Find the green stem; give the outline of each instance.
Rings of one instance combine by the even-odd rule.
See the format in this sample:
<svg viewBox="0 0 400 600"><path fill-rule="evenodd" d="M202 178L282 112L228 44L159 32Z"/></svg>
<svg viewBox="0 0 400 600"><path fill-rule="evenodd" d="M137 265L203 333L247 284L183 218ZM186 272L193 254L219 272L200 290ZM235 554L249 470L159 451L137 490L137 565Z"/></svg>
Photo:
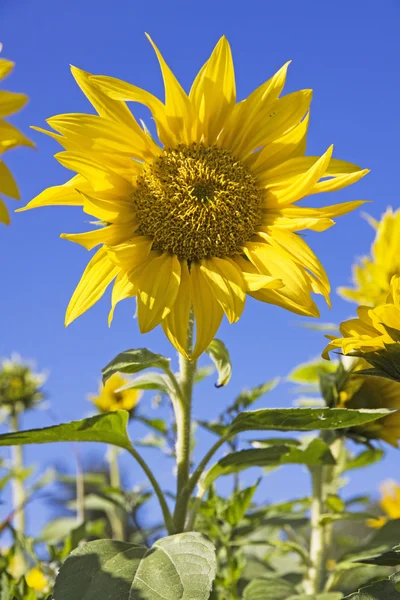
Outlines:
<svg viewBox="0 0 400 600"><path fill-rule="evenodd" d="M163 514L165 525L167 529L169 535L176 533L176 530L174 522L163 493L154 475L151 470L147 464L141 456L132 445L128 450L131 455L139 464L147 476L152 486L157 497Z"/></svg>
<svg viewBox="0 0 400 600"><path fill-rule="evenodd" d="M21 539L24 536L25 530L25 514L24 507L26 500L26 496L22 476L24 467L23 454L23 446L14 446L11 448L12 458L12 466L14 471L14 475L12 480L13 498L13 504L15 513L14 520L14 528ZM10 415L10 427L12 431L19 431L19 422L18 413L15 412Z"/></svg>
<svg viewBox="0 0 400 600"><path fill-rule="evenodd" d="M197 362L196 360L189 360L180 354L179 359L179 378L181 394L175 405L175 413L177 432L176 450L177 468L177 485L176 504L174 514L175 527L177 532L183 532L185 525L190 495L188 491L187 486L189 480L190 468L191 440L191 416L193 385ZM194 321L193 315L190 316L188 328L188 352L190 353L193 345Z"/></svg>
<svg viewBox="0 0 400 600"><path fill-rule="evenodd" d="M124 512L121 507L115 506L109 513L110 522L112 531L113 539L123 541L125 540L125 523ZM108 450L107 457L109 464L109 468L110 484L112 488L119 490L121 489L121 482L118 458L119 449L114 446L110 446Z"/></svg>
<svg viewBox="0 0 400 600"><path fill-rule="evenodd" d="M316 466L310 468L312 483L311 514L310 560L310 564L304 584L305 592L311 596L317 595L321 591L325 568L325 529L321 522L321 517L324 512L324 470L322 466Z"/></svg>
<svg viewBox="0 0 400 600"><path fill-rule="evenodd" d="M77 505L76 516L78 524L84 523L85 519L85 486L83 468L78 448L75 449L76 469L76 499Z"/></svg>

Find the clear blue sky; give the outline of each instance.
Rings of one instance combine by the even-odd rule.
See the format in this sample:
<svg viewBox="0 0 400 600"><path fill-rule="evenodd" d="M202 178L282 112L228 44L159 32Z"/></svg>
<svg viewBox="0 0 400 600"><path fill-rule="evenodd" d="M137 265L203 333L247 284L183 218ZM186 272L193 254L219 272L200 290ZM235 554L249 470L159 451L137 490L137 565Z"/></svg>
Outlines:
<svg viewBox="0 0 400 600"><path fill-rule="evenodd" d="M156 58L143 32L149 31L186 89L221 35L226 34L232 46L237 76L238 96L243 98L291 58L287 91L311 86L314 90L308 148L310 154L322 153L333 142L336 156L372 169L370 174L358 184L317 201L337 202L360 198L373 200L366 210L377 218L387 205L398 206L399 68L400 42L398 32L400 5L397 0L388 0L380 4L373 0L337 0L330 2L288 0L240 2L236 0L168 1L138 2L134 0L71 0L62 3L51 0L0 0L0 39L4 44L3 55L17 62L16 72L6 81L6 88L27 93L31 99L27 108L12 120L27 133L29 125L43 126L46 118L63 112L85 112L91 109L69 73L69 63L97 74L114 75L143 87L162 97L162 82ZM54 411L61 422L82 417L91 409L84 396L97 387L101 367L120 350L143 346L168 355L175 355L159 329L142 338L132 317L134 302L126 301L119 306L111 329L107 329L108 296L66 330L63 326L65 306L88 260L87 250L58 238L60 232L86 231L85 216L78 208L45 208L13 215L12 226L1 228L2 281L0 355L9 355L13 350L36 359L39 367L51 371L47 387ZM319 354L324 344L322 333L300 328L301 318L279 308L249 301L242 319L235 326L224 325L218 335L228 344L235 372L227 389L214 390L211 382L201 387L195 399L194 414L201 418L214 416L242 387L255 385L279 375L284 376L298 363ZM310 233L308 240L328 271L333 289L348 282L353 258L368 251L373 232L358 212L340 218L337 225L326 233ZM7 155L7 161L17 178L24 204L47 186L62 183L71 176L51 157L59 149L56 143L35 132L30 132L39 150L17 150ZM264 481L258 499L282 499L306 492L306 479L300 468L280 470ZM348 491L373 491L381 479L398 475L398 454L391 450L385 464L355 476ZM29 447L28 458L44 466L72 456L69 446ZM333 308L331 312L320 302L322 321L337 321L348 317L355 309L333 293ZM288 386L279 387L256 406L289 406L292 400ZM48 414L40 412L26 416L25 426L51 425ZM170 472L156 460L155 450L146 453L166 486L170 480ZM30 509L31 525L35 527L47 517L42 506ZM144 480L138 468L128 460L123 463L131 469L131 483ZM103 448L82 448L83 452L101 453ZM150 399L146 399L141 410L151 412ZM10 210L17 205L10 200Z"/></svg>

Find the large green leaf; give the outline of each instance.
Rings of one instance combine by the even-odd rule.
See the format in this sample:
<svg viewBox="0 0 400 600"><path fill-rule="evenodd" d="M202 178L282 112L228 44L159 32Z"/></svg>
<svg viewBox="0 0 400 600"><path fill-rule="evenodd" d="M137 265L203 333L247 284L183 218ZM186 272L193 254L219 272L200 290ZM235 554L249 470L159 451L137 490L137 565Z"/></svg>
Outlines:
<svg viewBox="0 0 400 600"><path fill-rule="evenodd" d="M284 580L273 577L266 577L253 580L243 589L243 600L284 600L295 593L295 589L292 584Z"/></svg>
<svg viewBox="0 0 400 600"><path fill-rule="evenodd" d="M221 459L218 463L223 467L236 466L241 469L256 466L263 467L284 464L306 464L312 466L324 464L329 465L335 464L335 461L329 449L329 446L322 440L318 438L312 441L305 449L290 445L285 445L283 439L281 445L273 445L269 447L244 450L229 454Z"/></svg>
<svg viewBox="0 0 400 600"><path fill-rule="evenodd" d="M362 588L357 592L345 597L344 600L400 600L400 573L396 573L387 579L375 582L371 585Z"/></svg>
<svg viewBox="0 0 400 600"><path fill-rule="evenodd" d="M214 339L207 348L206 351L214 363L218 373L218 379L216 387L221 387L227 385L231 377L232 371L232 367L228 350L224 343L220 340Z"/></svg>
<svg viewBox="0 0 400 600"><path fill-rule="evenodd" d="M80 547L69 556L61 568L54 589L54 600L208 600L215 575L216 563L214 547L206 537L199 533L192 532L174 535L159 540L149 549L143 546L110 540L97 540Z"/></svg>
<svg viewBox="0 0 400 600"><path fill-rule="evenodd" d="M112 375L117 372L128 374L133 374L149 368L158 368L164 370L169 370L170 359L158 354L153 353L145 348L138 348L125 351L117 355L107 366L102 369L103 380L104 382Z"/></svg>
<svg viewBox="0 0 400 600"><path fill-rule="evenodd" d="M339 592L331 592L327 593L323 593L315 595L297 595L286 598L286 600L340 600L343 598L343 594Z"/></svg>
<svg viewBox="0 0 400 600"><path fill-rule="evenodd" d="M288 409L265 409L243 412L236 417L232 423L229 429L230 434L236 434L242 432L260 430L300 431L321 430L333 430L353 427L376 420L393 412L385 409L376 410L360 409L361 410L323 408L319 409L305 408L290 408Z"/></svg>
<svg viewBox="0 0 400 600"><path fill-rule="evenodd" d="M400 565L400 545L396 545L390 550L377 555L358 560L357 562L374 565L383 566L396 566Z"/></svg>
<svg viewBox="0 0 400 600"><path fill-rule="evenodd" d="M0 435L0 446L24 445L29 444L40 444L58 442L100 442L118 446L125 449L130 450L132 447L126 430L129 416L128 412L121 410L104 414L81 420L44 428L13 432Z"/></svg>

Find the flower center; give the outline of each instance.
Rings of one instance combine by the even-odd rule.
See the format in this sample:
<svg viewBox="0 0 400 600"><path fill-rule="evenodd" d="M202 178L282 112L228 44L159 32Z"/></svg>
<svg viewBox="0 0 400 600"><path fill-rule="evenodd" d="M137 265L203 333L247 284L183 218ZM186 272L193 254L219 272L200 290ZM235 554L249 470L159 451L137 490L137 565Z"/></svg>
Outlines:
<svg viewBox="0 0 400 600"><path fill-rule="evenodd" d="M198 260L208 257L220 257L229 256L242 252L243 245L252 237L261 223L263 210L263 192L257 187L256 182L245 166L227 151L215 146L206 146L201 143L194 143L187 146L182 144L172 149L167 149L150 165L146 165L142 174L138 177L132 199L139 226L138 232L153 238L153 249L173 253L181 259Z"/></svg>

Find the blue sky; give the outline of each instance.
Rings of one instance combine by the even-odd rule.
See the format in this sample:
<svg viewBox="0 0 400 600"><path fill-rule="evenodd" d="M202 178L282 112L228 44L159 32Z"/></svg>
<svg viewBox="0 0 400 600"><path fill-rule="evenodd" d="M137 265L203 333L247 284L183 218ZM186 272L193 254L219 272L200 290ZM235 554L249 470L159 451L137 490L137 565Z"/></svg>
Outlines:
<svg viewBox="0 0 400 600"><path fill-rule="evenodd" d="M232 46L236 70L238 95L243 98L291 58L287 89L314 88L308 143L308 154L323 153L331 143L335 144L334 156L371 168L371 173L358 184L317 201L326 203L360 199L373 200L366 210L377 218L388 205L398 206L397 174L398 166L397 142L400 136L398 63L400 47L398 32L400 5L396 0L387 0L378 7L374 0L315 2L255 0L249 3L226 0L136 2L132 0L71 0L62 3L49 0L0 0L0 34L4 56L17 62L15 73L6 81L6 88L27 93L31 103L12 121L27 133L30 125L43 126L46 118L59 113L90 111L90 107L69 73L69 63L95 73L120 77L163 97L162 82L156 58L143 32L149 31L186 90L220 36L226 34ZM141 338L133 318L134 302L126 301L119 306L111 329L107 329L108 296L68 328L63 328L64 310L89 257L85 249L58 238L60 232L86 231L85 218L79 208L61 207L14 214L11 227L1 229L2 280L0 356L16 351L37 361L38 367L50 371L47 389L55 415L60 422L80 418L91 411L85 394L96 390L101 367L122 349L144 346L175 358L175 354L159 329ZM234 374L227 389L215 390L211 382L200 387L194 402L194 415L211 419L239 390L288 373L295 365L320 353L324 344L322 333L300 327L304 319L276 307L249 301L241 321L232 327L225 323L218 334L230 349ZM333 289L349 281L353 258L367 252L373 233L358 211L339 219L335 227L324 233L310 233L306 239L322 261L330 277ZM53 158L58 144L36 132L30 132L38 150L17 150L6 156L20 186L23 205L47 186L63 183L71 176ZM265 478L258 498L278 500L306 493L307 480L300 468L287 468ZM398 454L391 450L384 464L354 476L348 491L374 491L381 479L396 476ZM29 447L27 458L43 467L73 456L69 446ZM333 309L329 311L320 300L321 320L337 322L351 315L355 308L332 293ZM280 386L256 406L289 406L292 400L289 386ZM171 480L171 475L152 450L145 453L166 486ZM35 504L30 510L31 529L35 530L48 516L43 505ZM52 425L48 413L27 414L24 425L28 427ZM122 462L130 472L130 483L144 481L140 470L128 458ZM104 450L83 447L81 452L99 456ZM196 454L200 456L210 439L205 437ZM150 398L145 399L142 410L151 413ZM10 200L10 210L17 206Z"/></svg>

